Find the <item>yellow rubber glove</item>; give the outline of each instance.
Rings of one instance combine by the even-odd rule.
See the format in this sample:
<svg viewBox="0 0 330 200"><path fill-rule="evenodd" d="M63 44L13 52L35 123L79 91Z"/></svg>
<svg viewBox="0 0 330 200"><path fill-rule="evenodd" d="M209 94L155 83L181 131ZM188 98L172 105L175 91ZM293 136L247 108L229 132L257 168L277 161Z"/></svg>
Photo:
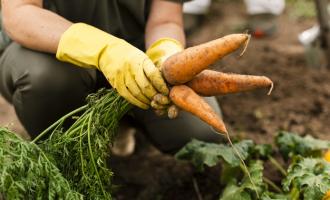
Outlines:
<svg viewBox="0 0 330 200"><path fill-rule="evenodd" d="M156 66L158 68L161 70L161 67L165 60L170 57L170 56L183 50L183 45L182 47L181 43L174 39L168 38L161 38L152 44L148 49L146 53Z"/></svg>
<svg viewBox="0 0 330 200"><path fill-rule="evenodd" d="M148 49L146 53L148 56L160 71L161 71L162 64L164 63L166 59L170 57L170 56L183 50L183 45L182 47L181 43L174 39L168 38L161 38L152 44ZM153 101L151 102L151 106L155 109L156 113L158 113L165 114L168 109L170 105L170 101L168 97L163 95L155 95ZM176 116L172 117L172 116L169 118L175 118ZM169 113L168 114L172 112L167 111Z"/></svg>
<svg viewBox="0 0 330 200"><path fill-rule="evenodd" d="M131 103L143 109L148 109L153 96L158 93L168 95L169 91L159 69L158 70L145 53L123 40L113 36L94 27L83 23L78 23L72 25L61 37L57 51L56 56L59 60L69 62L82 67L96 67L103 73L114 89L115 88L118 92L118 93Z"/></svg>

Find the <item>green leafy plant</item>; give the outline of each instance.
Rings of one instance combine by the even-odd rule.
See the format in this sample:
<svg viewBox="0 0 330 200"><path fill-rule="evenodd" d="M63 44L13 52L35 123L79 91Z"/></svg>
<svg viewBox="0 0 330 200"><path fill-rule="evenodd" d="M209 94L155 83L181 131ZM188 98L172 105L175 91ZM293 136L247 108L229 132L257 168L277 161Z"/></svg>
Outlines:
<svg viewBox="0 0 330 200"><path fill-rule="evenodd" d="M102 90L88 97L88 103L84 109L85 110L68 130L63 129L62 125L67 118L73 114L70 114L60 119L51 127L42 133L39 138L46 134L51 134L46 140L38 142L40 147L46 152L54 157L57 166L60 170L65 178L69 180L71 185L79 192L85 195L87 199L111 199L111 182L112 172L107 165L107 159L109 159L109 146L112 142L118 126L118 122L122 117L131 107L129 103L121 97L115 91L109 90ZM80 112L81 108L72 113Z"/></svg>
<svg viewBox="0 0 330 200"><path fill-rule="evenodd" d="M231 166L236 167L240 165L240 159L236 155L234 150L230 147L223 144L208 143L194 139L178 152L175 156L177 159L186 160L190 160L199 170L203 170L204 165L211 167L223 160ZM234 145L241 154L243 159L246 159L248 155L249 149L252 147L253 143L251 140L245 140L238 143Z"/></svg>
<svg viewBox="0 0 330 200"><path fill-rule="evenodd" d="M280 131L282 132L279 132L275 139L276 145L278 146L279 150L284 158L287 159L290 157L297 155L306 156L321 156L323 151L324 150L330 148L330 143L329 141L316 139L309 135L302 137L290 132Z"/></svg>
<svg viewBox="0 0 330 200"><path fill-rule="evenodd" d="M234 177L229 181L222 194L220 200L244 199L252 200L257 199L259 194L260 194L264 191L267 186L263 181L263 168L262 161L258 160L255 161L251 161L249 165L248 170L249 170L251 175L251 180L250 178L245 172L245 174L241 181L239 181L235 178Z"/></svg>
<svg viewBox="0 0 330 200"><path fill-rule="evenodd" d="M241 200L253 200L257 199L266 200L325 200L325 197L330 189L330 163L323 158L324 150L328 149L329 145L329 141L319 140L309 136L302 137L292 133L281 131L275 139L275 143L282 156L290 162L288 169L281 165L279 161L279 157L274 158L272 154L277 151L269 144L255 144L249 140L244 140L234 144L239 151L243 160L248 163L248 173L236 154L232 147L221 144L215 144L202 142L197 140L193 140L189 143L176 154L176 159L188 160L199 170L203 170L203 166L214 166L221 163L221 177L220 182L225 186L219 199L224 200L234 199ZM263 162L268 162L282 174L282 185L280 186L273 182L263 175Z"/></svg>
<svg viewBox="0 0 330 200"><path fill-rule="evenodd" d="M25 141L19 138L12 133L5 129L1 129L0 134L0 193L3 193L4 197L10 199L44 199L112 199L111 192L112 186L111 178L113 174L111 170L107 165L107 159L109 159L109 146L112 142L120 119L131 107L129 103L112 90L103 89L88 97L88 104L73 111L64 116L43 132L35 139L31 142ZM66 130L63 123L67 120L74 120L74 124Z"/></svg>
<svg viewBox="0 0 330 200"><path fill-rule="evenodd" d="M82 195L75 191L70 184L68 180L64 178L60 171L54 164L51 157L45 154L36 144L26 141L4 128L0 128L0 192L5 195L6 199L82 199Z"/></svg>
<svg viewBox="0 0 330 200"><path fill-rule="evenodd" d="M285 179L283 183L283 189L288 192L298 190L303 199L322 199L323 197L330 188L330 164L321 158L299 158L299 160L294 163L289 167L288 171L288 175ZM298 196L291 200L297 200L302 199Z"/></svg>

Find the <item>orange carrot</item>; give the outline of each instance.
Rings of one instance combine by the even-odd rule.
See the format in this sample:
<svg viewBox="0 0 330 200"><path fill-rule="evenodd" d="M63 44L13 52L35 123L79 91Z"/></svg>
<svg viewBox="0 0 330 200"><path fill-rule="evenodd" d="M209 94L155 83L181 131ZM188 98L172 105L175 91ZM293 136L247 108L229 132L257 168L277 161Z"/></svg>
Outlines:
<svg viewBox="0 0 330 200"><path fill-rule="evenodd" d="M249 38L249 34L232 34L203 44L188 48L181 52L175 54L168 58L164 63L162 67L162 71L165 78L170 84L176 85L185 83L191 80L195 76L215 62L219 59L229 54L234 51L247 42Z"/></svg>
<svg viewBox="0 0 330 200"><path fill-rule="evenodd" d="M223 95L227 94L247 91L260 88L264 88L269 87L270 89L269 93L273 87L273 82L268 78L264 76L244 75L229 73L224 73L211 70L205 70L199 74L186 84L188 86L194 90L197 93L203 96L210 96Z"/></svg>
<svg viewBox="0 0 330 200"><path fill-rule="evenodd" d="M195 93L192 89L185 85L179 85L173 87L170 92L170 98L175 105L184 110L191 113L210 125L218 131L218 132L227 134L228 133L226 129L225 125L223 121L208 104L204 101L202 97Z"/></svg>

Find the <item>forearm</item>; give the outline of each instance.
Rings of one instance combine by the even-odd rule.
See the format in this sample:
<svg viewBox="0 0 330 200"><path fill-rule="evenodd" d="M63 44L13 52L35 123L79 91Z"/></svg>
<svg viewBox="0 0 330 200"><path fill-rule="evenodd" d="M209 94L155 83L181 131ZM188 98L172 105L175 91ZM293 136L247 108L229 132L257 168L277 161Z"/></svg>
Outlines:
<svg viewBox="0 0 330 200"><path fill-rule="evenodd" d="M146 45L146 49L148 49L148 47L156 41L161 38L171 38L175 39L180 42L184 47L185 45L185 35L182 26L179 25L175 23L173 23L167 22L169 23L160 24L152 27L148 27L146 30L146 39L145 37Z"/></svg>
<svg viewBox="0 0 330 200"><path fill-rule="evenodd" d="M5 30L11 39L24 46L31 49L52 53L56 53L60 38L63 33L71 26L71 22L56 14L50 11L44 9L36 5L7 5L6 1L2 1L3 22Z"/></svg>
<svg viewBox="0 0 330 200"><path fill-rule="evenodd" d="M145 37L146 49L152 44L156 41L161 38L172 38L178 40L185 47L185 37L183 27L182 10L182 6L179 4L167 1L157 0L153 0L149 17L146 27L146 33Z"/></svg>

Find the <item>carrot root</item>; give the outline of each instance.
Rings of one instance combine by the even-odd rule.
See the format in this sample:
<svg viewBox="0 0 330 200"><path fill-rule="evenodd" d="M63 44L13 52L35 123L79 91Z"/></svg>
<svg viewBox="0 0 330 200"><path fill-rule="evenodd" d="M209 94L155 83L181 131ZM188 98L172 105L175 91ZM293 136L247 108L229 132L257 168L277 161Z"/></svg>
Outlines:
<svg viewBox="0 0 330 200"><path fill-rule="evenodd" d="M170 92L170 98L175 105L184 110L198 117L205 122L217 130L218 132L226 134L228 133L224 123L223 121L216 113L212 108L212 107L207 104L202 97L195 93L192 89L185 85L179 85L173 87Z"/></svg>
<svg viewBox="0 0 330 200"><path fill-rule="evenodd" d="M177 85L185 83L189 81L198 74L202 71L221 58L227 55L236 50L244 44L246 44L249 38L249 34L231 34L215 40L199 45L185 49L185 50L175 54L168 58L164 63L162 67L162 71L165 78L169 83L173 85Z"/></svg>
<svg viewBox="0 0 330 200"><path fill-rule="evenodd" d="M239 56L239 57L243 56L246 51L247 48L251 38L251 35L248 35L248 38L244 44L244 47L242 51Z"/></svg>
<svg viewBox="0 0 330 200"><path fill-rule="evenodd" d="M222 95L247 91L260 88L264 88L271 87L268 93L269 95L273 88L273 83L268 77L262 76L244 75L228 73L219 72L211 70L205 70L199 74L193 79L186 84L188 86L194 90L197 93L203 96L211 96Z"/></svg>
<svg viewBox="0 0 330 200"><path fill-rule="evenodd" d="M272 82L269 90L267 94L268 95L270 95L272 93L274 86L273 82Z"/></svg>

